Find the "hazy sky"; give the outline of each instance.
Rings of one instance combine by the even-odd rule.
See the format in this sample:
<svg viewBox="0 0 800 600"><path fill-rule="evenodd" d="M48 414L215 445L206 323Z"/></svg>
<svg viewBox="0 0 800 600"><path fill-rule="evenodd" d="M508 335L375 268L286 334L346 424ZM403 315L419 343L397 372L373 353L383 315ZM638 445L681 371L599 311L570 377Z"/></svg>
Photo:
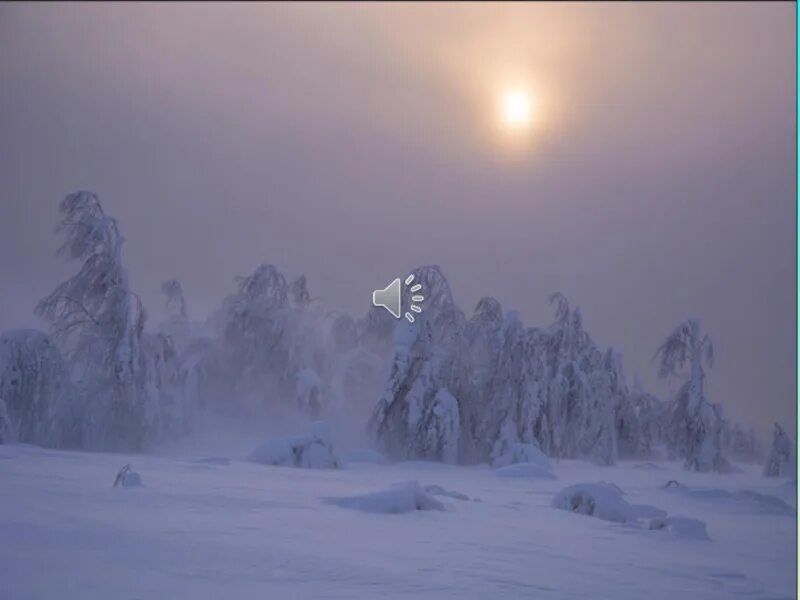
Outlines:
<svg viewBox="0 0 800 600"><path fill-rule="evenodd" d="M273 262L289 276L305 272L313 292L330 308L363 314L374 290L419 264L439 263L468 315L481 295L494 295L531 325L551 322L550 292L562 291L581 311L595 341L622 349L627 372L661 394L669 388L656 380L653 351L680 319L695 315L716 343L717 364L708 377L711 395L732 416L767 428L776 418L795 430L795 5L791 3L331 5L35 4L0 5L0 329L36 325L33 304L77 267L54 257L56 206L66 193L85 187L98 193L107 212L120 220L131 278L156 322L161 311L160 281L173 276L183 281L193 318L203 318L233 289L235 276L247 274L262 262ZM519 85L530 91L534 102L534 124L525 137L498 128L498 96Z"/></svg>

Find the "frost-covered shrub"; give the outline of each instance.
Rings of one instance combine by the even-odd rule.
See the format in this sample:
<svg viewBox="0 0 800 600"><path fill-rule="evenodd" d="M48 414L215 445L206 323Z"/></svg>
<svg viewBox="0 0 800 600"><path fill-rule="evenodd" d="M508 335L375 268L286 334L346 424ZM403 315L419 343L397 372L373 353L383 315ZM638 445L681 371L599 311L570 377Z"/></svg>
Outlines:
<svg viewBox="0 0 800 600"><path fill-rule="evenodd" d="M419 482L414 481L396 485L387 490L366 494L347 497L329 498L323 499L326 503L371 513L401 514L416 511L445 510L443 504L420 486Z"/></svg>
<svg viewBox="0 0 800 600"><path fill-rule="evenodd" d="M46 334L39 331L26 329L9 331L0 336L0 436L1 441L15 441L53 447L78 445L80 439L80 419L73 402L73 395L67 369L59 351Z"/></svg>
<svg viewBox="0 0 800 600"><path fill-rule="evenodd" d="M313 423L311 435L274 438L266 441L254 449L248 456L249 461L261 464L301 468L324 469L333 469L341 467L341 463L334 450L327 425L321 422Z"/></svg>

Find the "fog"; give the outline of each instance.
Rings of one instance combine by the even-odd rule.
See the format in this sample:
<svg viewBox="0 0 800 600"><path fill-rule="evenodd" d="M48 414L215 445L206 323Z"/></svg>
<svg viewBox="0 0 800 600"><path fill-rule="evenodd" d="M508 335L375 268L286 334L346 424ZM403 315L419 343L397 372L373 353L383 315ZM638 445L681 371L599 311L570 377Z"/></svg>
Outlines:
<svg viewBox="0 0 800 600"><path fill-rule="evenodd" d="M597 343L622 350L626 371L663 396L671 387L657 379L653 353L666 334L684 317L697 317L716 344L717 362L708 373L709 396L736 419L756 424L764 434L775 420L795 431L795 4L733 4L371 5L2 4L0 13L0 329L37 325L32 306L77 267L55 258L57 205L67 192L94 189L123 232L132 286L143 299L154 325L163 315L159 283L172 276L183 282L192 319L204 319L234 288L234 279L269 261L292 275L306 274L311 292L332 309L362 316L374 290L421 264L439 264L467 315L481 296L493 295L530 325L551 322L550 293L560 291L582 309L585 325ZM539 103L536 122L525 145L511 144L495 126L496 95L519 80L530 86Z"/></svg>

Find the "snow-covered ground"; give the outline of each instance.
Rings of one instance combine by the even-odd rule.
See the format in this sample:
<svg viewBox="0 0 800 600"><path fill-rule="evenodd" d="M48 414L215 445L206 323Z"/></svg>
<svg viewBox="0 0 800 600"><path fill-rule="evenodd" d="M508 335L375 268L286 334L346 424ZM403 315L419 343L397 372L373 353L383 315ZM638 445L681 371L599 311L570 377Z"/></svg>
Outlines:
<svg viewBox="0 0 800 600"><path fill-rule="evenodd" d="M487 467L463 467L415 462L397 464L351 463L341 470L309 470L247 463L239 456L154 457L51 451L23 445L0 446L0 598L6 599L249 598L584 598L642 599L709 598L790 598L795 596L796 546L795 487L784 479L766 480L755 467L733 475L698 475L669 463L623 463L613 468L572 461L553 462L556 479L529 476L507 477ZM554 496L569 485L601 481L616 484L629 504L654 506L670 515L705 521L710 541L682 537L669 529L649 530L647 519L625 525L553 508ZM379 507L392 490L435 499L445 510L423 510L393 514L361 510L359 506ZM143 487L112 487L119 468L128 463L142 477ZM394 485L417 480L422 487ZM683 484L661 489L669 479ZM349 454L369 458L370 452Z"/></svg>

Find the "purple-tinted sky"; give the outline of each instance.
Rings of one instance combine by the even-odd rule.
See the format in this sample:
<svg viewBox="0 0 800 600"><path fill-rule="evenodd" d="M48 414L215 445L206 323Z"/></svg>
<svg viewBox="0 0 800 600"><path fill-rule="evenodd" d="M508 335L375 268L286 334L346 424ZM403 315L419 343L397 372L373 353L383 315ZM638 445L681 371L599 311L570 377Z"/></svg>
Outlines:
<svg viewBox="0 0 800 600"><path fill-rule="evenodd" d="M716 342L717 365L709 375L710 392L734 418L756 423L764 432L776 418L794 430L795 49L795 4L779 3L371 5L0 4L0 329L34 324L33 303L76 267L54 258L56 205L66 193L83 187L97 191L107 211L120 220L133 284L157 320L162 304L158 284L172 275L183 281L194 318L204 317L233 287L234 278L270 261L290 275L304 272L327 306L355 313L366 311L372 290L419 264L439 263L449 278L458 301L469 313L479 297L492 294L533 325L551 321L548 294L559 289L581 308L594 340L622 349L627 371L661 394L669 388L656 380L652 352L679 319L695 315ZM496 99L506 86L523 82L539 107L527 143L513 143L496 128Z"/></svg>

